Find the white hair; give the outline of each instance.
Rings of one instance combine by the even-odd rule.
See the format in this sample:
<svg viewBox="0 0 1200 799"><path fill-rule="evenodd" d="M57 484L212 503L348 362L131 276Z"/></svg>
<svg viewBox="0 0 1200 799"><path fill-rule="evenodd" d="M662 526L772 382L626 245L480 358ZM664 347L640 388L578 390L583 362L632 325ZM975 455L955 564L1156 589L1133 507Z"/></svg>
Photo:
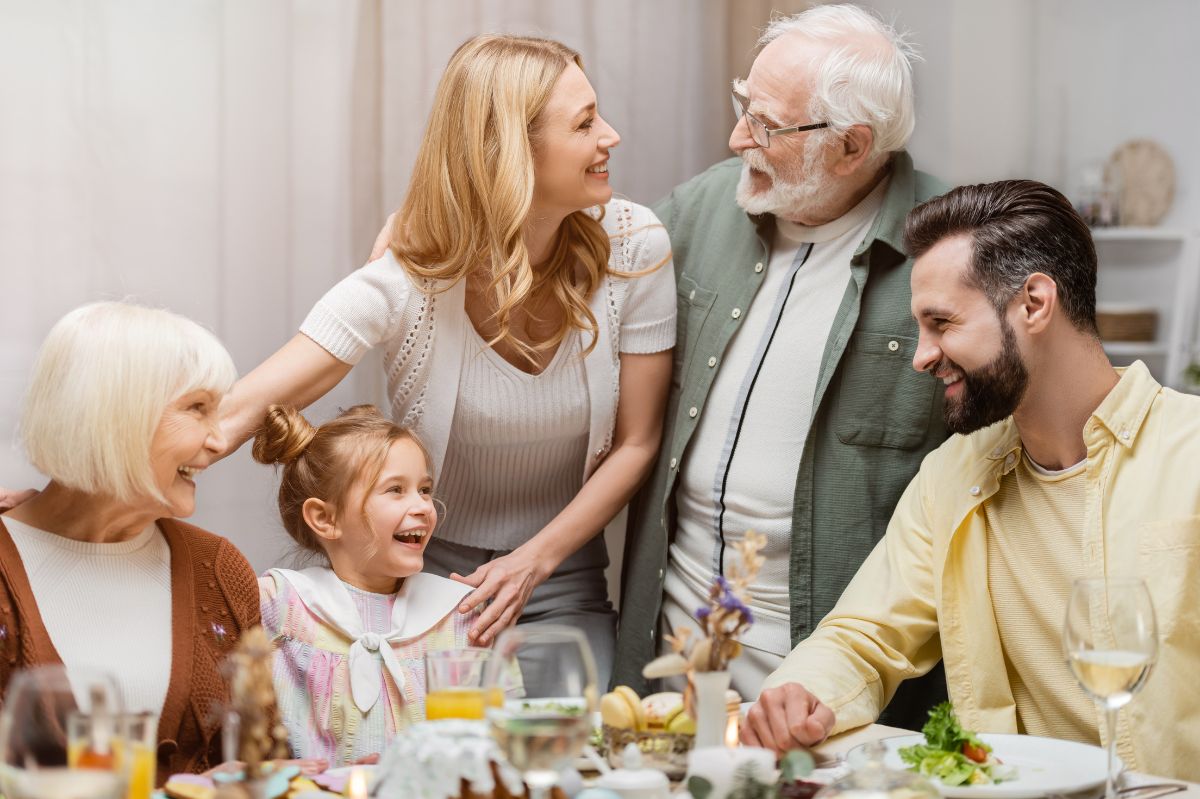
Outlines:
<svg viewBox="0 0 1200 799"><path fill-rule="evenodd" d="M842 133L857 123L869 126L873 133L875 153L890 153L904 149L914 128L915 116L913 104L912 63L921 58L907 37L873 13L850 4L816 6L795 15L777 17L771 21L759 39L759 45L764 46L787 34L799 34L810 40L834 43L816 64L809 110L812 120L828 122L834 132Z"/></svg>
<svg viewBox="0 0 1200 799"><path fill-rule="evenodd" d="M224 395L237 377L230 354L213 334L190 319L170 312L124 302L99 302L75 308L53 326L37 357L20 424L21 439L31 463L52 480L69 487L130 502L143 497L163 499L155 483L150 457L152 440L168 404L183 395L201 389Z"/></svg>

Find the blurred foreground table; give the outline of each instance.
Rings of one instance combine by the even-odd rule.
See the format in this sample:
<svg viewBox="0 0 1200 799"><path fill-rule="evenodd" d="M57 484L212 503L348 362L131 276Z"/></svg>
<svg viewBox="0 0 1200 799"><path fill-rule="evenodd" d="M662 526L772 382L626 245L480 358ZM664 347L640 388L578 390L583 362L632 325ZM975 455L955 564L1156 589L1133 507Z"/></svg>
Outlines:
<svg viewBox="0 0 1200 799"><path fill-rule="evenodd" d="M844 732L828 739L813 750L819 766L832 765L850 750L859 745L870 741L894 736L912 734L912 731L878 724L873 724ZM1123 780L1124 786L1135 786L1141 784L1167 782L1185 783L1188 787L1186 791L1171 794L1172 799L1200 799L1200 784L1143 774L1139 772L1127 772Z"/></svg>

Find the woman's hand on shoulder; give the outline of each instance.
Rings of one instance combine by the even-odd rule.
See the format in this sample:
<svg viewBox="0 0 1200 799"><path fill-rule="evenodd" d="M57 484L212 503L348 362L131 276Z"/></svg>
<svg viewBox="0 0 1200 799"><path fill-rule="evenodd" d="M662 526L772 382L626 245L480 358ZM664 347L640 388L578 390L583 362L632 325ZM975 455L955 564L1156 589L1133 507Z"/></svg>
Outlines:
<svg viewBox="0 0 1200 799"><path fill-rule="evenodd" d="M392 212L388 217L383 227L377 236L367 262L371 262L379 259L389 250L392 237L392 233L395 221L396 213Z"/></svg>
<svg viewBox="0 0 1200 799"><path fill-rule="evenodd" d="M459 605L459 612L468 613L490 601L471 626L468 636L472 645L490 646L501 631L514 624L520 616L534 589L550 575L544 571L544 562L531 551L519 549L486 563L466 577L451 573L450 578L476 588Z"/></svg>
<svg viewBox="0 0 1200 799"><path fill-rule="evenodd" d="M11 490L0 487L0 512L10 510L34 497L39 493L37 489L15 490Z"/></svg>

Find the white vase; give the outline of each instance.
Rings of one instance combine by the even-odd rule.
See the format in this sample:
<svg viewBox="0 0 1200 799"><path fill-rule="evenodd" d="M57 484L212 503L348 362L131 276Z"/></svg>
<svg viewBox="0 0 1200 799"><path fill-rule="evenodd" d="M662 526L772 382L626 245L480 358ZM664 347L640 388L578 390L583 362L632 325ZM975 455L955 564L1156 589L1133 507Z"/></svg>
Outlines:
<svg viewBox="0 0 1200 799"><path fill-rule="evenodd" d="M731 674L727 671L708 672L694 671L691 676L693 687L693 705L695 712L696 730L694 748L726 746L725 736L728 722L726 694L731 682Z"/></svg>

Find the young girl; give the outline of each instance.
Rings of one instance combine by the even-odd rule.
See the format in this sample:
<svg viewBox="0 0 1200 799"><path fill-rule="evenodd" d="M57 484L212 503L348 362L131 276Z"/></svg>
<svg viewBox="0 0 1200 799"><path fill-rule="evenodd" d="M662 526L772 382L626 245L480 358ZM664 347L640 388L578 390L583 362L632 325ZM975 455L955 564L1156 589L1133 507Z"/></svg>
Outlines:
<svg viewBox="0 0 1200 799"><path fill-rule="evenodd" d="M373 406L356 406L316 429L292 408L272 406L254 442L253 455L259 462L284 464L278 504L285 529L304 550L321 555L329 564L299 570L271 569L259 580L263 625L277 644L274 679L280 710L295 758L323 758L334 768L378 754L396 731L424 717L425 679L423 657L426 651L464 647L474 614L459 613L456 606L471 589L466 585L422 572L423 554L437 523L430 456L412 433L384 418Z"/></svg>

